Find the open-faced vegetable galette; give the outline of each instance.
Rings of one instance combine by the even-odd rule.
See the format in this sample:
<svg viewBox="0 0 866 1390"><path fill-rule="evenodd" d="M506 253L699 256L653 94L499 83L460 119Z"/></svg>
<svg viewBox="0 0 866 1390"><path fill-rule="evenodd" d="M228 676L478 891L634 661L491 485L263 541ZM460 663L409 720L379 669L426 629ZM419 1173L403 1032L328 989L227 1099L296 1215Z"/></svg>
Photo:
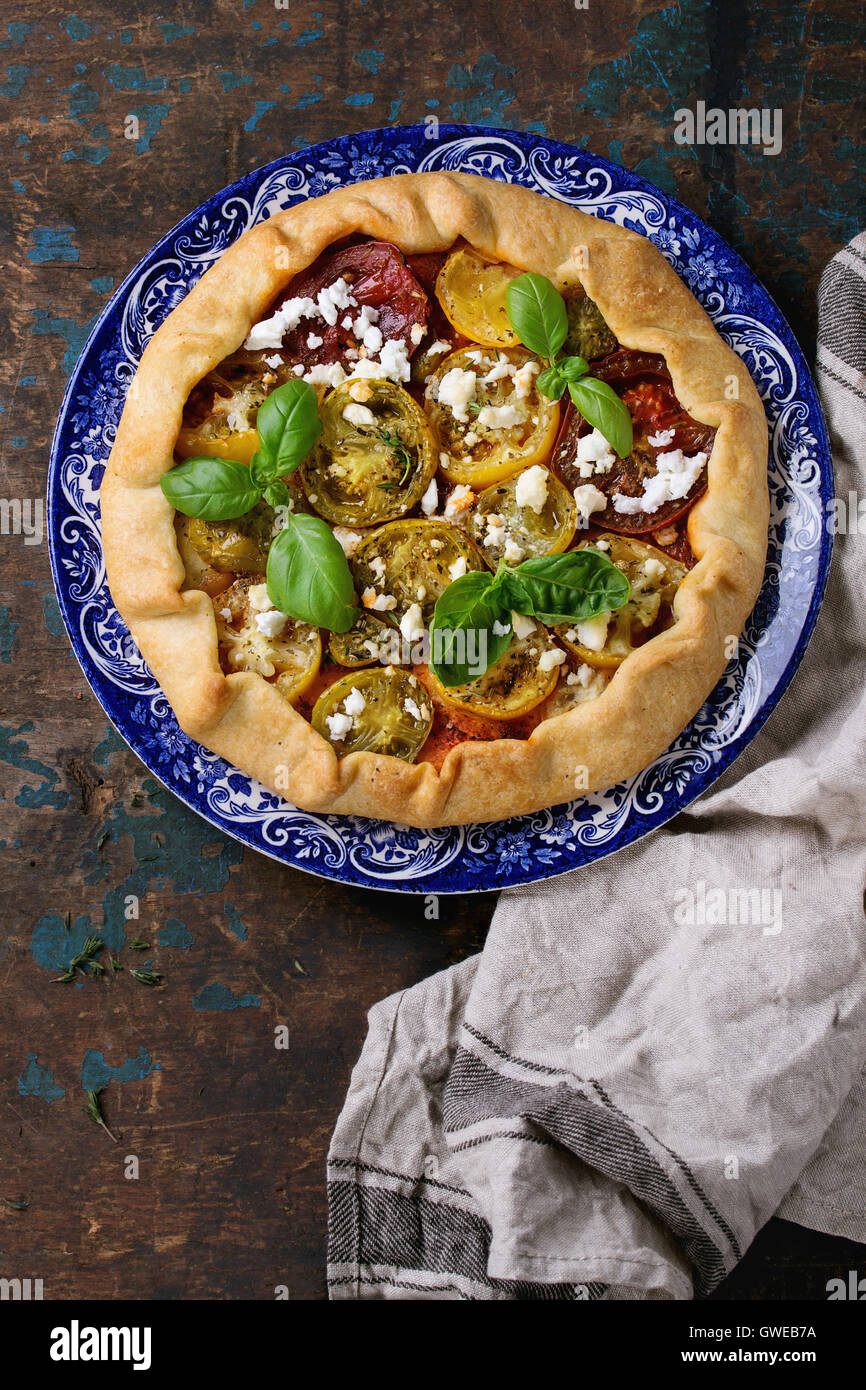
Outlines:
<svg viewBox="0 0 866 1390"><path fill-rule="evenodd" d="M516 186L468 175L429 173L365 182L275 214L228 249L154 335L133 380L101 492L105 557L112 596L186 732L299 807L318 812L356 813L422 826L465 823L529 812L614 783L639 771L668 747L705 700L731 656L762 579L768 524L765 415L748 373L660 253L637 234Z"/></svg>

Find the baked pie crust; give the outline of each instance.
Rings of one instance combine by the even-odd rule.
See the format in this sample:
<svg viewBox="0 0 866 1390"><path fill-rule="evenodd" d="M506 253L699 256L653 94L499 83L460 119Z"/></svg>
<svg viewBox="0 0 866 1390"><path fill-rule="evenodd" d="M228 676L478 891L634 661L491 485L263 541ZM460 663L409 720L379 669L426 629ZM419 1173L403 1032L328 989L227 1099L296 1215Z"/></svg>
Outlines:
<svg viewBox="0 0 866 1390"><path fill-rule="evenodd" d="M761 587L768 532L767 433L763 408L746 368L715 331L707 315L654 245L630 231L520 187L461 173L420 173L360 183L291 208L250 229L210 268L149 342L130 388L101 490L103 544L111 596L187 734L301 808L316 813L356 814L422 827L485 821L528 813L616 783L640 771L666 749L696 713L719 679ZM674 624L631 653L600 696L539 724L527 739L466 740L451 749L441 767L364 752L338 757L329 743L261 676L249 670L225 675L219 662L214 603L202 590L182 590L185 578L171 507L159 485L172 465L185 402L196 383L239 347L289 281L335 242L358 233L395 244L405 255L444 251L461 238L492 259L542 273L563 290L582 285L623 347L663 355L679 401L693 418L717 429L709 465L709 488L688 513L688 539L698 562L687 574L673 599Z"/></svg>

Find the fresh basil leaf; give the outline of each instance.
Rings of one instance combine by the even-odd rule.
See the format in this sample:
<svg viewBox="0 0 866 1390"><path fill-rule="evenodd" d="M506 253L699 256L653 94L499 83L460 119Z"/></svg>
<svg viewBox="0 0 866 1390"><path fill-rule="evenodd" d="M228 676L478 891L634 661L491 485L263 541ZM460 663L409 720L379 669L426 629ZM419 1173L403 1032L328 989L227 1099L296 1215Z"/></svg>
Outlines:
<svg viewBox="0 0 866 1390"><path fill-rule="evenodd" d="M294 515L289 513L284 527L272 542L268 554L266 578L269 598L277 609L301 621L339 633L347 632L360 613L354 605L354 586L346 557L327 523L320 518L304 514Z"/></svg>
<svg viewBox="0 0 866 1390"><path fill-rule="evenodd" d="M587 373L589 368L587 360L580 356L568 356L561 359L556 365L558 371L569 383L577 381Z"/></svg>
<svg viewBox="0 0 866 1390"><path fill-rule="evenodd" d="M265 485L264 496L269 505L275 509L288 506L290 501L290 495L287 485L280 477Z"/></svg>
<svg viewBox="0 0 866 1390"><path fill-rule="evenodd" d="M630 413L620 398L610 385L590 376L586 376L578 381L569 383L569 393L573 402L588 423L599 430L620 458L626 458L633 448L633 428Z"/></svg>
<svg viewBox="0 0 866 1390"><path fill-rule="evenodd" d="M250 474L253 481L262 491L272 482L277 475L274 466L259 450L253 454L250 464Z"/></svg>
<svg viewBox="0 0 866 1390"><path fill-rule="evenodd" d="M242 516L252 508L260 498L261 492L251 477L249 468L237 461L207 457L193 457L176 466L162 476L160 483L163 493L176 510L187 516L215 521L229 520Z"/></svg>
<svg viewBox="0 0 866 1390"><path fill-rule="evenodd" d="M511 325L521 342L535 354L553 360L563 345L567 332L567 315L564 300L550 280L539 274L531 272L518 276L509 282L506 292L506 309Z"/></svg>
<svg viewBox="0 0 866 1390"><path fill-rule="evenodd" d="M538 390L543 394L554 400L559 400L566 390L567 382L560 374L557 365L546 368L537 376L536 383Z"/></svg>
<svg viewBox="0 0 866 1390"><path fill-rule="evenodd" d="M628 579L609 559L598 551L587 548L559 554L536 557L523 562L515 572L525 592L529 606L518 610L549 623L586 621L605 611L616 611L627 602L631 591Z"/></svg>
<svg viewBox="0 0 866 1390"><path fill-rule="evenodd" d="M299 465L308 454L322 429L318 411L318 400L315 390L307 383L298 379L286 383L270 393L257 412L257 429L262 452L276 474L285 475Z"/></svg>
<svg viewBox="0 0 866 1390"><path fill-rule="evenodd" d="M512 638L510 610L488 574L472 571L450 584L436 602L430 629L431 657L430 668L444 686L451 687L464 684L479 677L486 670L507 650ZM507 630L503 633L494 632L494 623Z"/></svg>

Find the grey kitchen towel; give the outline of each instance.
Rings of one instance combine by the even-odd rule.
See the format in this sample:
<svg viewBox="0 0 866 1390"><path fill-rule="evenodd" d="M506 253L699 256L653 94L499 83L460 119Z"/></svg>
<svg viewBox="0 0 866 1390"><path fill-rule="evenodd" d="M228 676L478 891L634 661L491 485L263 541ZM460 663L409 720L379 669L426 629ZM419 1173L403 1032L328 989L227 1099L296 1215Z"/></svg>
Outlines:
<svg viewBox="0 0 866 1390"><path fill-rule="evenodd" d="M866 760L866 541L857 526L857 502L866 496L866 233L833 258L819 290L819 376L848 523L838 536L824 609L800 672L764 729L710 792L652 837L558 880L502 894L482 953L376 1005L329 1153L329 1287L332 1298L493 1299L689 1298L710 1293L739 1260L762 1225L775 1213L819 1229L866 1241L866 977L864 783ZM744 902L759 906L743 926Z"/></svg>

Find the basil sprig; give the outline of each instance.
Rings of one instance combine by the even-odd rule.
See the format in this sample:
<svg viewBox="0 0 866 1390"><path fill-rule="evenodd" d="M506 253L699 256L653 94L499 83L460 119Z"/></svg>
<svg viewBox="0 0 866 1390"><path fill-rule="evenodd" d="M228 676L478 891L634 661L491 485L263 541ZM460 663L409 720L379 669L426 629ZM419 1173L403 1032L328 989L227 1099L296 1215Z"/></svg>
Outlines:
<svg viewBox="0 0 866 1390"><path fill-rule="evenodd" d="M550 280L536 272L528 272L511 280L506 291L506 309L511 326L521 342L535 354L547 359L549 365L537 378L538 389L552 399L559 400L567 390L574 404L589 424L600 431L619 457L626 458L633 448L633 427L629 411L616 393L608 384L588 375L589 365L583 357L569 356L556 360L567 334L567 313L564 300Z"/></svg>
<svg viewBox="0 0 866 1390"><path fill-rule="evenodd" d="M284 479L306 458L322 429L315 390L303 380L292 380L272 391L258 409L256 423L260 446L248 467L236 460L205 457L190 458L163 475L160 486L169 502L184 515L215 521L233 520L249 512L263 496L271 506L288 508L290 496ZM349 630L357 616L353 583L346 556L327 524L321 518L286 511L285 523L268 550L267 577L268 596L277 609L298 620L340 633Z"/></svg>
<svg viewBox="0 0 866 1390"><path fill-rule="evenodd" d="M193 457L174 467L160 479L162 491L171 504L184 515L212 520L229 520L245 515L263 495L272 506L286 505L288 492L282 479L296 468L309 452L322 429L316 393L308 383L295 379L272 391L258 409L257 417L260 451L255 453L248 468L235 460L206 457Z"/></svg>
<svg viewBox="0 0 866 1390"><path fill-rule="evenodd" d="M488 669L506 652L512 638L512 610L550 624L585 622L607 611L616 611L629 600L631 589L627 577L600 551L589 548L563 553L532 558L511 569L502 562L495 576L473 571L452 582L436 602L431 627L431 669L446 688L461 685L478 676L477 666L470 658L482 654Z"/></svg>

